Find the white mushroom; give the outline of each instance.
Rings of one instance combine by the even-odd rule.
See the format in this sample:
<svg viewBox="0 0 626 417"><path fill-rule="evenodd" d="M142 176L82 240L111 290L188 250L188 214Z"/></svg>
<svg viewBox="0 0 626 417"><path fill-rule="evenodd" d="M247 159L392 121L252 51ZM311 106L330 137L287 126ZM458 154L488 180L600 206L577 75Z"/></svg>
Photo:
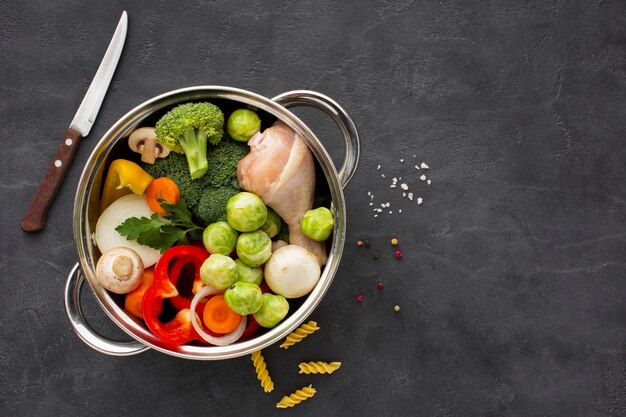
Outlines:
<svg viewBox="0 0 626 417"><path fill-rule="evenodd" d="M157 140L155 129L154 127L143 127L135 130L130 136L128 142L129 146L133 151L141 154L141 160L146 163L153 164L158 156L160 158L166 157L170 153L170 149Z"/></svg>
<svg viewBox="0 0 626 417"><path fill-rule="evenodd" d="M276 250L265 265L264 273L265 279L268 285L274 292L287 298L297 298L308 294L315 286L319 279L321 273L321 269L316 257L313 253L302 247L295 245L286 245Z"/></svg>
<svg viewBox="0 0 626 417"><path fill-rule="evenodd" d="M125 247L115 247L104 253L100 258L96 267L96 275L97 279L101 285L110 291L119 294L125 294L137 288L142 282L144 271L144 265L140 256L132 249Z"/></svg>

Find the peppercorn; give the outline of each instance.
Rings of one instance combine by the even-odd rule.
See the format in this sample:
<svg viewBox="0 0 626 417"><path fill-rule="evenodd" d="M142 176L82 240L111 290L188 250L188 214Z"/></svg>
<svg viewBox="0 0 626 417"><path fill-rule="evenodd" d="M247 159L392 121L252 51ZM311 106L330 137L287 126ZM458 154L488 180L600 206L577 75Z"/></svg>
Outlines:
<svg viewBox="0 0 626 417"><path fill-rule="evenodd" d="M368 240L366 239L363 243L365 247L369 248L370 246L370 240Z"/></svg>
<svg viewBox="0 0 626 417"><path fill-rule="evenodd" d="M401 251L396 251L394 255L395 255L395 257L399 259L400 258L404 255L403 254Z"/></svg>
<svg viewBox="0 0 626 417"><path fill-rule="evenodd" d="M377 284L377 288L379 289L383 289L384 287L384 283L382 281L378 281Z"/></svg>
<svg viewBox="0 0 626 417"><path fill-rule="evenodd" d="M362 245L363 247L363 241L359 240L358 242L357 240L357 246L361 247Z"/></svg>
<svg viewBox="0 0 626 417"><path fill-rule="evenodd" d="M390 242L392 246L397 246L398 244L399 243L397 238L395 238L391 239L391 242Z"/></svg>
<svg viewBox="0 0 626 417"><path fill-rule="evenodd" d="M356 298L357 302L359 302L359 303L363 301L364 297L362 295L358 295Z"/></svg>
<svg viewBox="0 0 626 417"><path fill-rule="evenodd" d="M374 259L375 259L379 258L380 254L378 251L374 251L373 253L372 251L372 255Z"/></svg>

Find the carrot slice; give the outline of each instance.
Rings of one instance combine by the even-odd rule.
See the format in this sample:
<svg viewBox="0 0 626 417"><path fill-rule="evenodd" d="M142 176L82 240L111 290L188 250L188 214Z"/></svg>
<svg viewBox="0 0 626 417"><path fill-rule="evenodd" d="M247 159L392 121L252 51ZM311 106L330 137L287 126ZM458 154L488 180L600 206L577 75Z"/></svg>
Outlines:
<svg viewBox="0 0 626 417"><path fill-rule="evenodd" d="M231 332L241 323L242 316L231 310L225 302L223 294L218 294L209 299L203 311L203 321L207 328L216 333L223 334Z"/></svg>
<svg viewBox="0 0 626 417"><path fill-rule="evenodd" d="M159 177L161 178L154 179L147 188L145 193L147 202L152 211L158 214L167 214L168 212L162 208L158 200L162 199L171 204L178 204L180 197L180 192L178 187L174 181L166 177Z"/></svg>
<svg viewBox="0 0 626 417"><path fill-rule="evenodd" d="M146 269L143 276L142 281L138 288L126 294L125 299L125 309L130 313L139 318L143 318L142 311L142 303L143 297L148 288L152 285L154 278L154 274L152 269Z"/></svg>

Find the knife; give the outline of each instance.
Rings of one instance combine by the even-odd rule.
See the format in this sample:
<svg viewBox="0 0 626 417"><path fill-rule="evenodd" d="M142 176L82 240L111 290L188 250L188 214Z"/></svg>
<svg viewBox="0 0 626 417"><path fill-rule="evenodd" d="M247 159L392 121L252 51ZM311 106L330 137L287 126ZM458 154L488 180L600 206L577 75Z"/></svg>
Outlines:
<svg viewBox="0 0 626 417"><path fill-rule="evenodd" d="M36 232L42 230L44 226L48 210L61 186L71 164L81 139L87 136L95 120L121 55L127 32L127 14L124 10L102 61L87 92L78 109L70 125L62 139L53 158L32 199L20 224L21 228L27 232Z"/></svg>

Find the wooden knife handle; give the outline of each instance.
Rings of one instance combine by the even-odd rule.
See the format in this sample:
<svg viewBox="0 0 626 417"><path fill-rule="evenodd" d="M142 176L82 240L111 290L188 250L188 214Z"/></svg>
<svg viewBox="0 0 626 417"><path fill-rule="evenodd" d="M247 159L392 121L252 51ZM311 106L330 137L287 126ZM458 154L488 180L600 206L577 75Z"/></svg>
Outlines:
<svg viewBox="0 0 626 417"><path fill-rule="evenodd" d="M62 184L65 177L68 172L77 149L81 138L80 134L70 128L68 128L48 168L35 193L20 224L21 228L27 232L36 232L42 230L44 226L48 210Z"/></svg>

